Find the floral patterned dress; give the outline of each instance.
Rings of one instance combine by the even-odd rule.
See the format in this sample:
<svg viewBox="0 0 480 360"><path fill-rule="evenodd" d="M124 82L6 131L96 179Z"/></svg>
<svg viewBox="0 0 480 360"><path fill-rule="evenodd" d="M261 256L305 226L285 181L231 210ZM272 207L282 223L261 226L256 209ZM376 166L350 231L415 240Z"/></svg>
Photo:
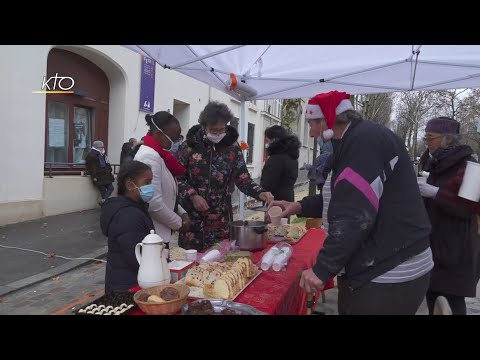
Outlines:
<svg viewBox="0 0 480 360"><path fill-rule="evenodd" d="M259 199L259 194L265 190L252 180L246 166L243 154L237 141L238 133L233 127L227 126L226 135L218 144L214 144L207 139L204 129L199 124L190 129L186 139L178 153L179 162L186 168L186 175L178 178L180 203L187 212L191 220L191 225L188 232L180 231L179 238L179 246L186 249L195 249L201 251L217 243L230 238L230 223L233 219L231 195L235 185L246 195ZM203 214L197 213L189 197L196 194L202 196L209 205L208 211Z"/></svg>

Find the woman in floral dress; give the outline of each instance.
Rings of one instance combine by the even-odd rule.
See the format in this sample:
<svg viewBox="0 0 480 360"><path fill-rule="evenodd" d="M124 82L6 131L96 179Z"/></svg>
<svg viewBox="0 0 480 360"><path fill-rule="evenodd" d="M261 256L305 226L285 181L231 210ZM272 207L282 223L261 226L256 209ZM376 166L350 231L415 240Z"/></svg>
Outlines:
<svg viewBox="0 0 480 360"><path fill-rule="evenodd" d="M217 243L230 238L230 223L233 219L231 195L235 185L246 195L268 203L273 200L272 194L267 192L252 180L246 166L242 151L237 141L238 133L233 127L226 125L233 119L233 115L225 104L210 101L201 113L199 119L199 124L191 128L188 133L186 139L178 153L179 162L187 169L185 175L178 177L179 185L179 193L181 204L190 216L191 222L189 231L181 231L179 237L179 246L186 249L194 249L201 251Z"/></svg>

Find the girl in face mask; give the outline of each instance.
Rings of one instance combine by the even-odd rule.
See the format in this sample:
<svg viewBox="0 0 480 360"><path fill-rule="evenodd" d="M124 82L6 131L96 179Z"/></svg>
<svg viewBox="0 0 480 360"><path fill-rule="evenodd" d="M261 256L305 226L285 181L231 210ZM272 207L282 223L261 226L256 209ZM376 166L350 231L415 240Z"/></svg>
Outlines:
<svg viewBox="0 0 480 360"><path fill-rule="evenodd" d="M181 228L188 229L190 224L190 218L182 207L178 205L177 197L178 191L176 177L185 174L185 169L178 161L172 153L175 149L180 140L181 128L178 120L171 114L165 111L160 111L153 115L147 114L145 118L150 129L144 138L143 143L138 150L134 157L134 160L140 161L150 166L153 174L153 179L152 183L155 189L155 193L150 202L149 212L152 218L156 232L164 241L168 245L172 235L172 231L176 231Z"/></svg>
<svg viewBox="0 0 480 360"><path fill-rule="evenodd" d="M236 186L247 195L268 202L274 199L272 194L266 191L252 180L246 166L242 151L238 143L238 133L235 129L227 124L234 118L227 105L216 102L210 102L202 111L199 118L199 124L190 129L178 154L179 161L186 169L185 175L179 177L179 191L182 205L188 212L192 220L190 230L181 230L179 238L179 245L184 248L201 251L208 248L217 243L230 238L230 228L229 223L233 220L231 194Z"/></svg>
<svg viewBox="0 0 480 360"><path fill-rule="evenodd" d="M108 246L105 285L105 293L124 292L137 285L137 275L139 266L135 254L135 246L145 238L154 227L148 212L148 206L155 192L152 183L153 175L149 165L136 161L131 161L122 165L117 178L118 197L109 198L103 205L100 219L100 223L103 234L108 237Z"/></svg>

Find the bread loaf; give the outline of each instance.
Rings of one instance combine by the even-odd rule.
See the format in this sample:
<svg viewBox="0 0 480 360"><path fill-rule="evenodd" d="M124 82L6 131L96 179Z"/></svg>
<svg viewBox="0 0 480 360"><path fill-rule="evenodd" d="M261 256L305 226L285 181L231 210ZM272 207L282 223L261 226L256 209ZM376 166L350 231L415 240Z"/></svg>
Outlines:
<svg viewBox="0 0 480 360"><path fill-rule="evenodd" d="M185 281L186 285L198 287L202 287L204 295L208 298L229 299L233 298L248 282L252 278L257 274L258 269L249 258L240 258L233 263L217 263L219 262L201 264L188 270Z"/></svg>

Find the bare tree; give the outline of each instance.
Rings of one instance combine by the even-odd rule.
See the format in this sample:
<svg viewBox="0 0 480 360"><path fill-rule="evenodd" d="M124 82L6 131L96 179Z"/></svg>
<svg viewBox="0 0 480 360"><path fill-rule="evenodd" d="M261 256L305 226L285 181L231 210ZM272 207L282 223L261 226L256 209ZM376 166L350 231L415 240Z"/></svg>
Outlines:
<svg viewBox="0 0 480 360"><path fill-rule="evenodd" d="M461 124L460 130L467 144L471 146L476 153L480 156L480 134L478 131L478 122L480 118L480 89L472 89L466 97L462 99L461 106L459 106L456 114L456 118Z"/></svg>
<svg viewBox="0 0 480 360"><path fill-rule="evenodd" d="M291 133L292 129L292 125L297 125L301 118L303 110L302 105L302 99L298 98L296 99L287 99L283 100L282 106L281 117L281 125L288 129Z"/></svg>
<svg viewBox="0 0 480 360"><path fill-rule="evenodd" d="M424 124L427 118L431 114L434 107L434 92L406 92L399 95L396 116L396 124L395 129L397 133L405 142L412 157L415 159L417 155L418 131Z"/></svg>
<svg viewBox="0 0 480 360"><path fill-rule="evenodd" d="M356 95L354 100L355 108L361 113L364 118L386 126L390 126L390 120L393 108L393 95L388 93L382 93L380 94L376 94Z"/></svg>
<svg viewBox="0 0 480 360"><path fill-rule="evenodd" d="M466 105L462 99L465 96L468 89L453 89L455 90L450 90L432 91L433 103L434 107L432 116L447 116L456 119L459 112L461 112Z"/></svg>

